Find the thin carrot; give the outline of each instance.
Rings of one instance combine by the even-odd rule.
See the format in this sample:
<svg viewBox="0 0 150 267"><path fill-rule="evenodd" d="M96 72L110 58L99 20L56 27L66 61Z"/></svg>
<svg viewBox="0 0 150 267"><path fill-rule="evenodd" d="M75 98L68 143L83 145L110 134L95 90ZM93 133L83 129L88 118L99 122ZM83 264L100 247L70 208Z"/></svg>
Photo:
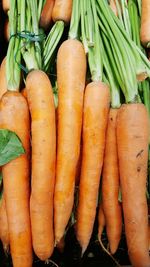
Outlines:
<svg viewBox="0 0 150 267"><path fill-rule="evenodd" d="M0 205L0 238L2 242L4 251L7 253L8 253L9 249L9 245L10 241L9 240L9 236L8 221L6 211L6 206L5 202L4 193L3 194Z"/></svg>
<svg viewBox="0 0 150 267"><path fill-rule="evenodd" d="M105 225L106 227L106 222L104 213L102 201L99 205L98 210L98 239L101 240L101 238Z"/></svg>
<svg viewBox="0 0 150 267"><path fill-rule="evenodd" d="M149 28L150 22L150 1L148 0L142 0L141 3L142 1L142 5L141 20L140 37L141 41L144 46L150 46L150 26Z"/></svg>
<svg viewBox="0 0 150 267"><path fill-rule="evenodd" d="M22 142L24 148L26 153L13 160L2 167L3 178L5 197L7 214L8 218L8 224L10 236L10 248L14 267L21 266L32 266L32 255L31 232L30 224L29 207L29 192L30 194L29 179L30 175L29 170L30 140L30 129L29 112L27 103L24 97L18 92L14 92L8 91L2 97L0 105L1 113L2 124L2 128L8 129L15 132L19 137Z"/></svg>
<svg viewBox="0 0 150 267"><path fill-rule="evenodd" d="M67 25L70 22L72 10L72 0L55 0L55 2L52 13L52 18L54 22L59 21L57 20L61 20L64 21Z"/></svg>
<svg viewBox="0 0 150 267"><path fill-rule="evenodd" d="M46 30L49 28L52 21L52 11L54 6L55 0L46 0L45 4L42 10L40 18L40 27L44 28Z"/></svg>
<svg viewBox="0 0 150 267"><path fill-rule="evenodd" d="M85 85L86 67L86 58L83 46L78 40L69 39L62 44L59 49L57 57L57 66L58 88L58 131L57 154L56 177L54 200L54 218L55 238L56 244L61 239L64 234L66 227L70 217L73 205L74 198L75 178L77 163L79 155L80 147L81 130L82 122L83 98L84 89Z"/></svg>
<svg viewBox="0 0 150 267"><path fill-rule="evenodd" d="M95 219L97 202L101 171L102 169L104 153L105 143L105 136L107 124L110 99L109 89L108 86L101 82L92 82L87 85L85 92L84 101L83 126L83 137L82 135L83 143L82 159L80 180L79 189L79 202L77 210L77 223L76 230L77 238L82 248L82 254L86 249L88 244L93 230L94 221Z"/></svg>
<svg viewBox="0 0 150 267"><path fill-rule="evenodd" d="M135 103L131 104L123 104L119 110L117 117L117 144L118 150L119 166L121 185L122 199L124 218L126 239L127 239L128 252L132 265L138 267L146 267L150 266L149 250L148 241L148 210L146 196L147 165L148 159L148 114L145 106L141 103Z"/></svg>
<svg viewBox="0 0 150 267"><path fill-rule="evenodd" d="M2 7L5 13L7 13L10 8L10 0L2 0Z"/></svg>
<svg viewBox="0 0 150 267"><path fill-rule="evenodd" d="M5 57L2 62L0 68L0 100L2 96L7 90L7 86L6 73L6 57Z"/></svg>
<svg viewBox="0 0 150 267"><path fill-rule="evenodd" d="M32 236L33 242L33 246L35 253L41 260L45 260L49 258L53 252L54 246L53 221L53 198L54 186L55 168L56 146L56 137L55 114L55 110L53 94L51 85L50 81L48 77L43 71L39 70L32 70L27 76L26 83L27 97L30 111L31 115L32 151L32 171L30 208L31 224Z"/></svg>
<svg viewBox="0 0 150 267"><path fill-rule="evenodd" d="M114 254L116 251L118 247L121 238L122 230L122 211L121 206L118 200L119 190L119 171L118 160L117 147L116 130L116 126L117 114L119 109L115 109L111 108L109 114L107 130L106 135L106 140L104 160L102 180L102 190L103 208L105 216L106 224L106 230L110 248L111 253Z"/></svg>

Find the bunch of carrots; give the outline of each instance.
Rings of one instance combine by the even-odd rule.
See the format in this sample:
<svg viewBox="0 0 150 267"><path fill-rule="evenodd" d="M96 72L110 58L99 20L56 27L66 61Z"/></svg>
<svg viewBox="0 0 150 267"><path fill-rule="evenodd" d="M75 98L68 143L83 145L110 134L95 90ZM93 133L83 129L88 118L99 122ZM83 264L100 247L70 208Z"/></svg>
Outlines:
<svg viewBox="0 0 150 267"><path fill-rule="evenodd" d="M98 220L97 238L103 249L112 257L118 249L124 227L130 261L133 267L150 267L150 226L148 209L150 204L150 63L148 57L148 50L150 46L150 0L76 0L2 0L3 11L8 15L6 23L8 44L7 53L1 64L0 71L0 205L0 237L5 252L10 252L14 267L31 267L33 263L33 251L41 261L50 261L55 247L63 249L65 245L65 236L68 229L73 224L77 239L81 247L81 257L85 252L90 242L96 217ZM107 231L108 249L104 247L102 240L103 231Z"/></svg>

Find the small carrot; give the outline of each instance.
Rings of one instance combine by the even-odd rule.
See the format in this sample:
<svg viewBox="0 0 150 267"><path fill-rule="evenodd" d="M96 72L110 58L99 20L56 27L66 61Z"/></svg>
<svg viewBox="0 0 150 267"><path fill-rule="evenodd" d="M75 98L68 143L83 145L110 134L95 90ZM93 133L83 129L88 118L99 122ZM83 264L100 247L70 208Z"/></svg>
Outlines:
<svg viewBox="0 0 150 267"><path fill-rule="evenodd" d="M4 191L6 204L6 210L8 219L8 223L10 242L10 249L12 257L13 262L13 266L17 267L20 266L24 267L28 266L28 267L32 266L32 251L31 234L30 219L29 210L30 178L29 158L30 152L30 128L29 111L27 103L25 99L21 93L13 91L8 91L2 96L0 106L2 124L2 128L11 130L15 132L18 136L22 142L23 146L25 150L25 154L24 154L4 165L2 168Z"/></svg>
<svg viewBox="0 0 150 267"><path fill-rule="evenodd" d="M150 47L150 25L149 27L150 23L150 1L148 0L142 0L141 3L142 1L142 5L141 20L140 37L142 44L145 46L149 45Z"/></svg>
<svg viewBox="0 0 150 267"><path fill-rule="evenodd" d="M7 253L8 253L9 249L9 245L10 241L9 240L9 236L8 221L6 211L6 206L5 202L4 193L3 194L0 207L0 238L2 242L4 251Z"/></svg>
<svg viewBox="0 0 150 267"><path fill-rule="evenodd" d="M122 211L121 206L118 200L119 190L119 183L120 185L119 176L119 171L118 160L117 147L116 128L117 114L119 109L115 109L111 108L109 114L107 130L106 135L106 143L105 148L104 161L102 179L102 192L103 208L105 216L106 224L106 230L110 248L111 253L114 254L116 251L118 247L121 238L122 230Z"/></svg>
<svg viewBox="0 0 150 267"><path fill-rule="evenodd" d="M52 11L54 6L55 0L46 0L45 4L41 13L40 20L40 27L44 28L46 30L49 28L52 21Z"/></svg>
<svg viewBox="0 0 150 267"><path fill-rule="evenodd" d="M61 20L65 22L67 25L70 22L72 10L72 0L55 0L55 2L52 13L52 18L55 23L57 20Z"/></svg>
<svg viewBox="0 0 150 267"><path fill-rule="evenodd" d="M78 158L79 158L80 146L81 133L82 121L83 99L84 90L85 86L86 68L86 57L83 46L78 40L70 39L64 42L63 42L59 49L57 57L57 66L58 88L58 122L57 153L56 174L56 178L54 200L54 218L55 240L57 244L63 236L72 211L74 198L75 180L76 171Z"/></svg>
<svg viewBox="0 0 150 267"><path fill-rule="evenodd" d="M31 183L30 214L31 218L31 226L33 243L33 247L36 255L42 260L47 260L51 255L53 251L54 247L53 218L53 196L54 188L55 168L56 146L56 133L55 114L55 110L53 94L51 85L50 81L48 77L43 71L39 70L33 70L27 75L26 82L27 97L30 111L31 115L32 155L32 169L31 174L32 178Z"/></svg>
<svg viewBox="0 0 150 267"><path fill-rule="evenodd" d="M148 158L148 114L145 106L141 103L135 103L131 104L123 104L119 110L117 117L117 141L119 164L119 168L121 185L122 199L123 209L125 228L125 232L127 241L128 251L131 262L132 265L138 267L149 267L150 265L149 251L148 240L148 211L146 195L147 166Z"/></svg>
<svg viewBox="0 0 150 267"><path fill-rule="evenodd" d="M79 188L79 201L77 211L77 215L76 232L77 238L82 248L82 254L86 250L92 234L95 217L100 179L102 169L104 153L105 143L105 136L108 118L109 107L110 103L110 98L109 87L105 84L99 81L97 83L96 81L88 84L85 91L84 101L83 122L83 131L82 135L83 145L82 155L81 172Z"/></svg>
<svg viewBox="0 0 150 267"><path fill-rule="evenodd" d="M2 62L0 68L0 100L2 96L7 90L7 86L6 73L6 57L5 57Z"/></svg>

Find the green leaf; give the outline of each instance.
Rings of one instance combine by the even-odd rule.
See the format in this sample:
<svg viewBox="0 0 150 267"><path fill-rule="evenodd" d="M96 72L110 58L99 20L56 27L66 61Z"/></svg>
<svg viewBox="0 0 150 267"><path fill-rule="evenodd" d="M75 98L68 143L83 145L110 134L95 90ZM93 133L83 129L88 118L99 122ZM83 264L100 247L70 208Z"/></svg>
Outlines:
<svg viewBox="0 0 150 267"><path fill-rule="evenodd" d="M0 166L1 166L7 163L25 153L25 151L22 145L21 141L17 135L13 132L9 130L5 129L0 129Z"/></svg>

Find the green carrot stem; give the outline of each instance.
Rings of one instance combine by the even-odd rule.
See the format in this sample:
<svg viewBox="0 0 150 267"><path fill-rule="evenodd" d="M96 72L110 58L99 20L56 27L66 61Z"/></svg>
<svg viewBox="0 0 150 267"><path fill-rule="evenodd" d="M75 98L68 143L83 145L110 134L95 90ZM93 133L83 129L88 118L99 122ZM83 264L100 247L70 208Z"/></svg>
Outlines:
<svg viewBox="0 0 150 267"><path fill-rule="evenodd" d="M81 28L82 42L84 46L85 52L86 53L88 53L88 42L86 36L86 28L85 24L86 26L85 22L86 10L85 6L86 8L86 0L82 0L81 2L80 0L81 15Z"/></svg>
<svg viewBox="0 0 150 267"><path fill-rule="evenodd" d="M129 35L131 38L131 28L129 16L127 6L127 0L120 0L121 7L122 11L123 20L124 24L124 27L126 31Z"/></svg>
<svg viewBox="0 0 150 267"><path fill-rule="evenodd" d="M80 11L80 0L73 0L72 14L71 19L69 31L68 38L73 39L77 39L78 37L79 26L81 14Z"/></svg>
<svg viewBox="0 0 150 267"><path fill-rule="evenodd" d="M47 72L49 68L52 58L52 57L57 46L62 36L64 29L64 22L62 21L57 21L54 25L49 33L44 45L43 58L43 62L44 66L43 68L45 72Z"/></svg>
<svg viewBox="0 0 150 267"><path fill-rule="evenodd" d="M44 5L46 1L47 0L39 0L38 3L38 22L40 19L41 13Z"/></svg>

